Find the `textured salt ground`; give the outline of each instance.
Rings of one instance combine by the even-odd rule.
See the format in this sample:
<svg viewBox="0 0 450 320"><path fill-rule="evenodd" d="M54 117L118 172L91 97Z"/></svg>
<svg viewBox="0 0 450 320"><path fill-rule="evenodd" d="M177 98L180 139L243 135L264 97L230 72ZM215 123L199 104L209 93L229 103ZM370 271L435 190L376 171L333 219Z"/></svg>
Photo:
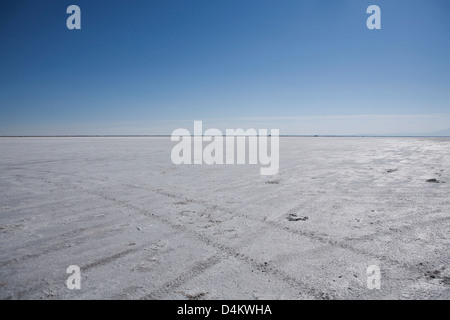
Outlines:
<svg viewBox="0 0 450 320"><path fill-rule="evenodd" d="M210 166L204 165L173 165L170 158L172 143L168 138L0 138L0 299L368 299L450 299L449 231L450 223L450 138L280 138L280 172L274 176L259 176L259 165ZM82 274L82 289L71 291L66 288L66 267L79 264ZM382 271L381 290L368 290L366 267L377 264Z"/></svg>

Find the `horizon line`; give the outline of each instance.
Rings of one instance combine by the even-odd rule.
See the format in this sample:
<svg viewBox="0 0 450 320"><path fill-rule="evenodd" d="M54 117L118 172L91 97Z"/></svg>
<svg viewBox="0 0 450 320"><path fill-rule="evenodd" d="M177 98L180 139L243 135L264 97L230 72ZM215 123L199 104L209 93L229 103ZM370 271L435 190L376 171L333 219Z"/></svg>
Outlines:
<svg viewBox="0 0 450 320"><path fill-rule="evenodd" d="M307 134L303 135L289 134L285 134L283 135L277 135L280 137L375 137L398 138L450 138L450 135L387 135L356 135L347 135ZM0 135L0 138L60 138L81 137L79 138L88 137L172 137L172 135L164 134L137 135L110 135L104 134L106 135ZM203 137L220 136L225 137L228 135L205 135L176 135L179 136ZM258 137L261 135L257 134L252 136L246 135L232 135L235 137ZM267 134L269 135L264 136L271 136L271 134Z"/></svg>

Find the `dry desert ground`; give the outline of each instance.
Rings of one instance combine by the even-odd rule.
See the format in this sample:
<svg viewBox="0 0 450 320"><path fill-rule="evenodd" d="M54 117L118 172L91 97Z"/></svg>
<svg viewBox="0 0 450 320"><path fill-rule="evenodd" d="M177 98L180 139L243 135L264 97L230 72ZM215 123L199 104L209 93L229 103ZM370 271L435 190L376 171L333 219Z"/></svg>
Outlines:
<svg viewBox="0 0 450 320"><path fill-rule="evenodd" d="M280 170L276 176L259 175L260 165L173 165L170 156L174 143L167 137L50 137L44 138L0 138L0 299L450 299L450 138L288 137L280 137ZM68 290L66 268L77 264L81 271L81 290ZM381 289L368 289L367 267L377 265L381 271Z"/></svg>

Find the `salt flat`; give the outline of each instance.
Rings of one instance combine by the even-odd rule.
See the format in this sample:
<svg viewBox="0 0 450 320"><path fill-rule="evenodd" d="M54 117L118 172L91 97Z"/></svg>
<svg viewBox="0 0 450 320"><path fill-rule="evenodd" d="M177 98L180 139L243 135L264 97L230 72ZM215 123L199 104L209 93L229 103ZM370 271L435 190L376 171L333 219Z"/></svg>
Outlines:
<svg viewBox="0 0 450 320"><path fill-rule="evenodd" d="M276 176L260 176L258 165L172 165L170 154L174 143L168 138L144 137L107 137L74 138L0 138L0 299L450 299L450 138L362 138L314 137L280 138L280 170ZM71 265L81 266L81 290L68 290L66 268ZM378 265L381 270L381 289L367 289L368 265Z"/></svg>

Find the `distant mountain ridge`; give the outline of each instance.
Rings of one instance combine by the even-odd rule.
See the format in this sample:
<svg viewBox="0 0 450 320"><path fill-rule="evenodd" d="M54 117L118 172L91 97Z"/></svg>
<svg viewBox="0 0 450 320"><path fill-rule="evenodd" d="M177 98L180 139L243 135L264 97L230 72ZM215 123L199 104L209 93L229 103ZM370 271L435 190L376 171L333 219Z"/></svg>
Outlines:
<svg viewBox="0 0 450 320"><path fill-rule="evenodd" d="M410 133L412 132L406 133L386 134L358 134L358 136L377 136L381 137L385 136L390 137L390 136L409 137L407 136L416 137L450 137L450 129L445 129L447 130L442 130L430 132L422 133Z"/></svg>
<svg viewBox="0 0 450 320"><path fill-rule="evenodd" d="M430 136L450 136L450 129L446 129L448 130L442 130L429 133L423 135Z"/></svg>

